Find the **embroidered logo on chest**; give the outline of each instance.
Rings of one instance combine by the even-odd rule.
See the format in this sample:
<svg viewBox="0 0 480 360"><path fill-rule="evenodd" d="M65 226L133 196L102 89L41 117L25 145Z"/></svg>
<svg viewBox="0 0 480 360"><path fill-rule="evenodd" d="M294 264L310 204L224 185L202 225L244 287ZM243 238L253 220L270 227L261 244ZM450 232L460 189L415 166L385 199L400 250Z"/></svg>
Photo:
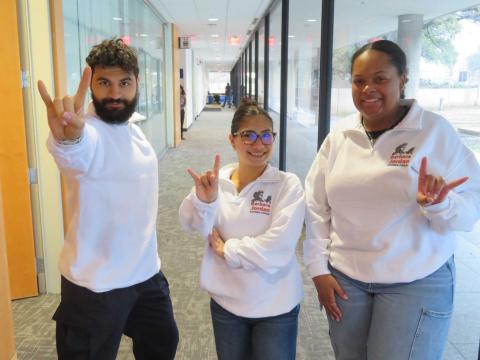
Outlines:
<svg viewBox="0 0 480 360"><path fill-rule="evenodd" d="M268 215L270 215L271 211L271 199L272 199L271 195L267 196L264 200L264 192L263 190L259 190L254 193L251 202L250 213L258 213Z"/></svg>
<svg viewBox="0 0 480 360"><path fill-rule="evenodd" d="M396 147L393 153L391 154L390 159L388 165L391 166L398 166L407 167L409 163L415 149L415 147L411 147L411 148L407 150L408 143L402 143Z"/></svg>

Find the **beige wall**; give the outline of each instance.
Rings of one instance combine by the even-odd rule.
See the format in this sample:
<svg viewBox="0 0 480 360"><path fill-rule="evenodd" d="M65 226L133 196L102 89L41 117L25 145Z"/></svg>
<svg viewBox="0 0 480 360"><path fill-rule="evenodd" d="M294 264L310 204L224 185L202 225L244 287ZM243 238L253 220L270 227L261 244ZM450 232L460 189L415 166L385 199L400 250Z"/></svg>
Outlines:
<svg viewBox="0 0 480 360"><path fill-rule="evenodd" d="M2 193L0 187L0 323L2 328L0 338L0 360L9 360L15 357L15 353L14 334L11 308L10 295L8 269L6 250L6 245L4 231L3 208Z"/></svg>

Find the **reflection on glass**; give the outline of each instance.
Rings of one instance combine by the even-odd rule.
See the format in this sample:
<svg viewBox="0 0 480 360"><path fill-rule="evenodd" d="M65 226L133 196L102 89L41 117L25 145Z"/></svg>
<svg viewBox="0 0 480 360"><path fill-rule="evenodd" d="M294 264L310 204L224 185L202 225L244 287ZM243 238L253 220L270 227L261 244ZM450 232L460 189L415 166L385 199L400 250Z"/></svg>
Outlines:
<svg viewBox="0 0 480 360"><path fill-rule="evenodd" d="M258 97L257 97L259 106L264 106L264 76L265 56L264 58L265 46L264 42L265 40L265 26L263 22L259 29L259 42L258 46L259 50L258 59Z"/></svg>
<svg viewBox="0 0 480 360"><path fill-rule="evenodd" d="M320 42L321 26L320 20L322 3L304 0L290 2L289 17L288 58L287 126L287 142L286 169L295 173L303 180L317 152L319 91Z"/></svg>
<svg viewBox="0 0 480 360"><path fill-rule="evenodd" d="M281 85L280 81L281 75L281 13L282 5L280 1L275 8L270 14L270 25L269 48L269 82L268 87L269 89L268 110L274 121L274 129L277 133L277 138L275 142L275 150L271 161L277 167L279 163L279 148L280 132L279 125L280 103L280 93Z"/></svg>
<svg viewBox="0 0 480 360"><path fill-rule="evenodd" d="M137 50L139 57L139 87L140 97L137 111L148 117L147 121L138 123L159 153L166 147L165 117L162 104L164 96L163 85L164 26L158 17L140 0L106 0L102 1L86 0L63 0L64 38L65 47L68 93L74 93L78 84L82 70L85 65L85 59L92 47L105 39L122 38L124 42Z"/></svg>

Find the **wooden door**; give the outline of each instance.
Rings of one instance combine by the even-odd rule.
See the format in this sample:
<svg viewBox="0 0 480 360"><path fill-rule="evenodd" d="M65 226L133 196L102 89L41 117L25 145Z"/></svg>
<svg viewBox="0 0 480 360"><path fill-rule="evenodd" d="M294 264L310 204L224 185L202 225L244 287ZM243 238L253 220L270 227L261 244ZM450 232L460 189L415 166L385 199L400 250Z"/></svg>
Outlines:
<svg viewBox="0 0 480 360"><path fill-rule="evenodd" d="M0 67L2 74L0 84L0 96L2 103L0 110L0 182L2 183L4 219L4 232L6 241L11 295L13 299L38 295L36 272L30 189L28 179L28 169L26 137L23 104L21 74L20 55L19 46L16 1L0 1L0 12L2 16L2 33L4 41L0 41Z"/></svg>

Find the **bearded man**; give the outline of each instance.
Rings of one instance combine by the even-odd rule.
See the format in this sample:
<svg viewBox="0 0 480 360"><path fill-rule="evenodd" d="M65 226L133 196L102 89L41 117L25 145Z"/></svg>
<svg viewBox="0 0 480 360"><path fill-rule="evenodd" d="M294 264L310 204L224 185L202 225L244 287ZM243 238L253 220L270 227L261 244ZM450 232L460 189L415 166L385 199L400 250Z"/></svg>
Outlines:
<svg viewBox="0 0 480 360"><path fill-rule="evenodd" d="M47 145L64 178L67 231L59 262L61 276L61 302L53 317L56 322L57 353L59 359L115 359L122 335L132 337L135 359L174 359L178 340L178 331L174 318L167 280L160 269L161 262L157 250L156 226L158 190L157 158L154 150L138 126L128 120L135 114L138 97L138 63L135 51L118 39L111 39L94 46L86 60L89 66L85 69L76 94L52 100L43 82L39 81L38 88L47 109L50 134ZM84 101L89 86L93 100L86 114L82 113Z"/></svg>

